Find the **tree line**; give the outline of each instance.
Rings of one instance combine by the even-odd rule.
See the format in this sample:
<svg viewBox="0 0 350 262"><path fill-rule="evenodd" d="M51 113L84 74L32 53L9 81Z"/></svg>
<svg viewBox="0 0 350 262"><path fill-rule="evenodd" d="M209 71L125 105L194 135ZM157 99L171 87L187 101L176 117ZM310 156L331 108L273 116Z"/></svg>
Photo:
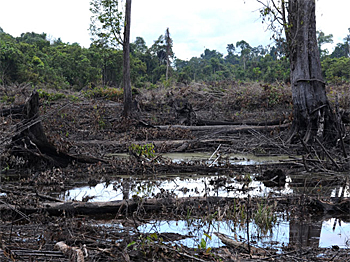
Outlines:
<svg viewBox="0 0 350 262"><path fill-rule="evenodd" d="M244 40L226 45L227 54L225 55L215 50L205 49L199 57L193 57L188 60L182 60L176 57L172 49L173 42L168 28L149 48L142 37L137 37L135 41L130 44L130 53L131 81L133 86L138 88L154 86L158 82L167 83L171 81L186 83L193 81L218 81L223 80L246 81L259 81L269 83L277 81L289 82L290 71L288 55L286 51L284 40L276 41L274 45L265 47L261 46L253 47ZM101 45L94 43L88 48L81 47L78 43L63 43L60 38L50 41L45 33L24 33L19 37L14 37L0 29L0 84L22 83L43 84L49 87L58 88L73 88L77 90L91 86L105 86L122 87L123 81L123 51L117 48ZM350 28L349 33L344 39L344 43L338 43L333 52L329 54L326 49L322 49L324 44L332 42L333 35L326 35L322 32L317 32L318 44L321 56L322 72L326 81L334 83L341 83L350 81Z"/></svg>

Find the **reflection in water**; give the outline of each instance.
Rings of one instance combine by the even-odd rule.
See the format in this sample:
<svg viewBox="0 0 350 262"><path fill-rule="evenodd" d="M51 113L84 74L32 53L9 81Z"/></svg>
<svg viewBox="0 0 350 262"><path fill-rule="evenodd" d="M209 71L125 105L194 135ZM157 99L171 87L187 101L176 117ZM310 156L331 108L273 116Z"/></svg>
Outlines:
<svg viewBox="0 0 350 262"><path fill-rule="evenodd" d="M350 222L345 222L340 219L334 218L329 218L327 219L322 219L311 222L300 221L295 219L289 222L289 244L291 245L303 247L317 247L326 248L331 246L336 245L342 248L350 248Z"/></svg>
<svg viewBox="0 0 350 262"><path fill-rule="evenodd" d="M335 218L331 218L331 219L324 220L322 223L322 227L320 236L319 247L329 247L333 245L337 245L341 248L350 248L350 222L345 222L340 219Z"/></svg>
<svg viewBox="0 0 350 262"><path fill-rule="evenodd" d="M159 194L164 194L164 192L181 197L196 197L205 196L236 197L243 198L249 195L253 197L263 197L273 193L277 195L289 194L294 193L287 182L284 187L276 188L266 187L262 182L254 180L250 182L239 182L234 178L222 176L201 177L191 178L182 178L178 177L168 180L143 180L124 178L122 180L109 183L101 183L93 187L86 186L69 190L58 196L62 199L67 200L75 200L80 201L87 196L93 197L89 202L104 201L112 201L116 200L129 199L134 195L141 197L153 197Z"/></svg>
<svg viewBox="0 0 350 262"><path fill-rule="evenodd" d="M220 239L214 234L216 232L224 234L238 241L244 242L247 237L247 233L244 226L237 223L233 223L232 221L214 221L208 222L197 219L191 219L193 220L165 221L154 221L138 227L138 231L145 233L177 233L188 237L176 242L178 243L192 248L197 247L200 243L203 238L207 246L212 248L224 246ZM288 244L288 224L284 222L280 221L272 230L263 235L255 223L251 222L249 226L250 230L250 239L256 241L257 245L264 248L273 247L275 248ZM276 245L272 246L272 243L276 243L280 242Z"/></svg>
<svg viewBox="0 0 350 262"><path fill-rule="evenodd" d="M277 156L257 156L250 154L233 154L221 155L218 162L216 160L217 156L211 158L212 153L202 153L170 153L162 154L162 156L171 159L175 163L179 163L183 162L188 163L192 161L200 161L208 165L208 166L213 165L226 164L228 163L232 165L253 165L277 163L281 160L289 159L289 156L283 156L285 155Z"/></svg>
<svg viewBox="0 0 350 262"><path fill-rule="evenodd" d="M331 195L331 197L350 197L350 190L349 185L344 186L346 187L336 187L336 188L332 190Z"/></svg>
<svg viewBox="0 0 350 262"><path fill-rule="evenodd" d="M158 181L142 180L135 180L124 178L120 180L109 184L101 183L93 187L76 188L66 192L61 198L68 200L69 199L81 200L88 195L94 197L91 201L109 201L127 199L135 195L147 197L151 197L166 192L174 193L180 197L209 195L220 196L246 197L248 193L254 196L265 196L271 192L283 194L284 192L288 192L288 182L283 189L274 189L268 188L258 181L252 181L248 186L246 191L242 191L243 183L238 182L228 177L225 181L218 176L214 177L202 177L182 179L178 177L171 180ZM303 247L307 246L314 247L330 247L333 245L337 245L342 248L350 248L350 223L334 219L320 219L311 223L294 219L289 221L278 218L277 222L270 231L264 235L254 223L250 223L250 239L255 241L259 246L264 247L281 248L290 245ZM169 232L190 236L178 242L190 247L196 247L203 237L209 247L217 247L223 245L219 239L213 234L216 232L222 233L240 241L247 239L247 235L244 222L241 226L229 221L214 221L209 224L198 219L187 221L160 221L140 226L139 230L143 232L156 232L160 233ZM218 181L224 181L219 187L217 183L212 183L213 180ZM204 234L210 235L212 239L208 239Z"/></svg>
<svg viewBox="0 0 350 262"><path fill-rule="evenodd" d="M282 160L287 160L291 158L287 155L271 156L258 156L251 154L226 154L220 155L219 160L216 159L218 155L216 154L211 158L213 152L193 152L191 153L169 153L161 154L162 157L166 158L171 159L173 163L183 163L181 162L188 163L194 161L199 161L208 165L209 166L211 165L226 164L228 163L232 165L255 165L277 163ZM114 154L110 154L109 156L114 156L122 158L126 158L130 156L125 153L118 153Z"/></svg>
<svg viewBox="0 0 350 262"><path fill-rule="evenodd" d="M294 220L293 220L289 222L289 228L290 226L289 233L290 231L289 238L289 244L294 246L305 247L305 246L312 247L318 247L319 245L319 241L321 230L322 225L322 221L318 221L314 223L306 223L302 221Z"/></svg>
<svg viewBox="0 0 350 262"><path fill-rule="evenodd" d="M122 191L123 199L126 200L130 198L130 179L128 178L124 179L123 179L121 183L122 187Z"/></svg>
<svg viewBox="0 0 350 262"><path fill-rule="evenodd" d="M93 187L74 188L62 194L60 198L66 200L81 200L88 196L93 197L92 201L110 201L128 199L135 195L142 197L164 196L164 194L181 197L208 196L233 197L245 197L249 195L253 197L264 197L272 194L279 195L289 194L301 190L305 194L305 186L291 188L292 179L287 176L285 187L277 188L266 187L262 182L254 180L254 174L250 175L253 179L251 182L240 182L235 177L219 176L197 176L192 173L192 177L182 178L178 176L174 177L169 176L167 180L141 180L133 178L125 178L109 183L101 183ZM249 235L251 240L256 242L259 247L281 248L290 245L304 247L330 247L335 244L342 248L350 248L350 223L341 221L334 218L330 219L320 219L312 223L303 221L294 220L288 221L279 217L276 223L271 230L263 234L256 224L252 222L248 225L250 229ZM218 232L229 236L238 241L243 241L248 238L244 223L240 225L231 221L213 221L209 222L198 219L183 221L155 221L138 227L140 232L151 233L178 233L187 237L177 242L190 247L196 247L204 239L208 247L219 247L224 245L213 233ZM332 189L332 196L350 196L349 184L345 187L327 187L328 190ZM256 164L266 161L262 159L250 159L230 158L230 163L241 164ZM180 158L176 155L172 155L175 161L194 161L203 159L203 155L192 155L188 158ZM315 190L315 185L310 189ZM271 156L267 159L271 162Z"/></svg>
<svg viewBox="0 0 350 262"><path fill-rule="evenodd" d="M308 222L294 221L289 222L279 218L277 222L270 231L262 234L257 225L253 222L249 224L250 232L250 239L256 243L259 247L268 248L281 249L286 246L291 245L299 247L329 248L336 245L342 248L350 248L350 223L340 222L334 218L317 221L312 223ZM247 238L247 233L244 224L240 225L231 221L215 221L207 222L196 219L185 221L186 220L175 221L154 221L144 225L139 226L138 231L145 233L177 233L188 237L177 242L188 247L197 247L202 238L206 241L207 247L220 247L225 245L218 239L214 233L218 232L226 235L237 241L244 242ZM335 222L337 222L336 228L333 227Z"/></svg>

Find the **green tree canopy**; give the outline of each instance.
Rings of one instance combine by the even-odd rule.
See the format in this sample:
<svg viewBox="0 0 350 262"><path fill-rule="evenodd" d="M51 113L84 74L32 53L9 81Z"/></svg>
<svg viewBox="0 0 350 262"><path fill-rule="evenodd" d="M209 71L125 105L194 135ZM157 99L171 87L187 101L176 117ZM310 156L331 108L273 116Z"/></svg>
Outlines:
<svg viewBox="0 0 350 262"><path fill-rule="evenodd" d="M323 31L316 31L317 40L320 56L322 57L328 54L328 50L326 49L322 49L322 45L329 43L333 43L333 34L325 35Z"/></svg>

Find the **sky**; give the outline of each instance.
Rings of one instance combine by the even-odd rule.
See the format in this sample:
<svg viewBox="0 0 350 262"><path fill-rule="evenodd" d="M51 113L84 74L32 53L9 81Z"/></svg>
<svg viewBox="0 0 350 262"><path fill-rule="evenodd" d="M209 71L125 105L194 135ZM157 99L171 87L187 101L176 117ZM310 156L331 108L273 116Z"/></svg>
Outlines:
<svg viewBox="0 0 350 262"><path fill-rule="evenodd" d="M173 40L173 50L177 58L188 60L192 57L199 57L206 48L217 51L225 55L227 44L235 43L243 39L254 47L261 45L266 46L273 43L270 32L266 30L266 25L262 23L258 10L261 5L254 0L132 0L131 41L135 40L137 36L143 37L149 47L169 27L170 33ZM89 28L91 13L89 9L90 0L10 0L0 0L0 26L6 32L16 37L25 32L46 33L49 39L61 38L63 42L72 43L76 42L85 47L90 47L90 39ZM317 29L322 31L326 34L333 34L333 45L327 46L331 53L336 43L343 43L343 38L349 33L350 21L347 21L350 4L350 0L316 0Z"/></svg>

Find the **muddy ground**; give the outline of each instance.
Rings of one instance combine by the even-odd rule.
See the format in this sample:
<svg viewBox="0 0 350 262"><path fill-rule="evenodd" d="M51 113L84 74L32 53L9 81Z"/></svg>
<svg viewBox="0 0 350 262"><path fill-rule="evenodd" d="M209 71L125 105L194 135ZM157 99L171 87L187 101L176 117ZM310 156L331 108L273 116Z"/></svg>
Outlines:
<svg viewBox="0 0 350 262"><path fill-rule="evenodd" d="M293 219L313 222L315 217L330 216L349 222L350 207L348 195L344 194L331 198L329 190L330 185L345 189L348 185L350 142L349 138L350 126L345 122L344 148L339 143L334 147L315 145L308 148L299 143L285 144L291 122L291 108L287 96L280 94L281 102L274 106L258 101L249 103L244 98L230 95L225 89L213 85L195 84L195 85L139 91L136 95L135 109L136 115L133 120L121 118L122 104L119 97L100 97L84 93L62 92L59 99L53 99L55 93L40 93L40 118L43 129L50 143L60 152L73 157L67 166L55 166L39 152L29 148L30 153L10 150L14 135L20 133L21 113L4 114L5 110L23 105L34 89L27 86L6 88L6 95L14 99L2 104L1 135L0 237L2 243L0 261L84 261L193 261L321 261L325 260L346 261L350 259L349 250L335 246L327 248L305 246L295 243L278 250L258 247L245 239L230 244L230 240L221 239L225 246L211 249L204 246L189 248L174 241L187 237L180 234L149 234L138 231L140 225L162 220L200 219L205 222L227 220L244 227L245 223L253 219L263 198L268 217L275 213L284 213ZM125 200L96 204L87 196L83 201L65 202L58 197L60 193L77 186L94 185L104 182L127 188L137 179L159 180L182 176L215 176L211 183L220 187L228 178L250 184L249 174L258 173L266 185L277 188L284 185L286 176L292 177L294 190L292 195L271 195L263 197L235 198L201 196L189 198L180 198L166 190L148 198L130 194L129 189L123 190ZM288 156L289 160L266 164L231 165L224 156L236 153L259 156ZM215 152L216 164L210 166L206 161L198 161L175 163L161 155L170 152ZM141 153L138 149L145 144L154 146Z"/></svg>

